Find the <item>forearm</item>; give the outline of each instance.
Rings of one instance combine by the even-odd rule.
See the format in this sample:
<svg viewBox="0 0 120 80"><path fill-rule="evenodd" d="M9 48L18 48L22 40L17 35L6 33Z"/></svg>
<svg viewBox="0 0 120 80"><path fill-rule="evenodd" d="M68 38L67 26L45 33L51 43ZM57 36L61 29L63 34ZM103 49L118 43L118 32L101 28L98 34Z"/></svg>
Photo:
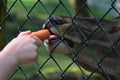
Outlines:
<svg viewBox="0 0 120 80"><path fill-rule="evenodd" d="M6 52L0 52L0 80L8 80L9 77L12 72L17 66L17 65L16 62L17 64L16 60L13 59L16 59L12 57L14 56L4 53Z"/></svg>
<svg viewBox="0 0 120 80"><path fill-rule="evenodd" d="M36 61L38 57L38 49L41 44L41 40L38 38L30 35L31 33L31 31L25 31L27 32L22 32L18 35L19 36L15 38L7 45L6 46L0 53L0 80L8 80L9 77L13 70L19 65L30 63Z"/></svg>

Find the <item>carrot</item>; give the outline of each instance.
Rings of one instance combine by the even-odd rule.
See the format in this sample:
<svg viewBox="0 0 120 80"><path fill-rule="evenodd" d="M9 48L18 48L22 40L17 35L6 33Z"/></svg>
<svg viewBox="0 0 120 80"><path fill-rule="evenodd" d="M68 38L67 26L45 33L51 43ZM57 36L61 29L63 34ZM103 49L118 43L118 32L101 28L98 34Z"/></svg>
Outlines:
<svg viewBox="0 0 120 80"><path fill-rule="evenodd" d="M39 38L39 39L43 41L44 40L49 38L50 34L50 32L46 29L42 29L44 30L41 30L34 32L31 33L31 36L35 36Z"/></svg>

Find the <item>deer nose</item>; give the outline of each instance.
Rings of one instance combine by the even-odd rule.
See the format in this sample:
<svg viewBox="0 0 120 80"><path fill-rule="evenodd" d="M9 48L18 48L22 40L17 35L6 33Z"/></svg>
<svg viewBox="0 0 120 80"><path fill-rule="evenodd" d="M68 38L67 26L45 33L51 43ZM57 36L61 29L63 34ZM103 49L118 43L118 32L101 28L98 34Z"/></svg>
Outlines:
<svg viewBox="0 0 120 80"><path fill-rule="evenodd" d="M56 26L61 25L65 23L66 23L61 17L57 16L54 16L50 18L43 24L43 28L46 29L47 28L48 30L51 26L58 27Z"/></svg>
<svg viewBox="0 0 120 80"><path fill-rule="evenodd" d="M49 28L48 23L49 25L49 21L46 21L43 25L42 29L43 28L44 29L48 29Z"/></svg>

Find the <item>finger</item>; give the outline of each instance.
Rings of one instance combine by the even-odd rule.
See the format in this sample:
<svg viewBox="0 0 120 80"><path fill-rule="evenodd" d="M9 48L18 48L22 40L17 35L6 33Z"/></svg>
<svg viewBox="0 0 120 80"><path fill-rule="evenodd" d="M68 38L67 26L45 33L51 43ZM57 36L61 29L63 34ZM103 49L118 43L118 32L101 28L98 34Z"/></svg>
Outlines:
<svg viewBox="0 0 120 80"><path fill-rule="evenodd" d="M31 34L32 33L29 29L28 31L24 31L19 34L18 37L20 36L27 35Z"/></svg>
<svg viewBox="0 0 120 80"><path fill-rule="evenodd" d="M35 40L34 43L38 48L42 43L42 42L38 37L32 36L31 37Z"/></svg>

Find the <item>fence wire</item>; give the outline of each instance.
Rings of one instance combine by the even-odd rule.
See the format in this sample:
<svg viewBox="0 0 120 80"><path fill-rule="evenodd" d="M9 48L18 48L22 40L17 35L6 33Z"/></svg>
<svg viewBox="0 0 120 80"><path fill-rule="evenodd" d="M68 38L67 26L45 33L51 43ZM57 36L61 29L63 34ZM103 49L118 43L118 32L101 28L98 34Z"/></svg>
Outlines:
<svg viewBox="0 0 120 80"><path fill-rule="evenodd" d="M99 73L99 72L104 76L106 80L113 80L114 78L110 76L109 75L102 65L102 64L107 58L107 56L109 56L113 54L113 52L118 55L117 56L118 60L120 59L120 55L116 49L117 44L119 47L120 35L114 42L111 38L109 34L102 26L105 26L101 23L104 22L105 17L106 18L112 18L116 15L110 15L113 14L120 14L115 5L117 1L115 0L108 0L109 2L109 6L105 6L108 8L104 11L104 9L102 14L102 11L98 12L96 11L100 11L95 7L91 7L88 3L88 1L93 1L91 0L79 0L83 4L80 4L78 9L77 10L75 14L69 3L69 0L41 0L7 0L1 0L0 3L0 45L1 49L22 31L26 30L30 30L35 31L42 29L43 24L47 21L47 19L55 26L57 26L55 21L53 15L57 16L61 15L70 17L71 21L71 25L66 29L62 35L60 32L61 40L57 45L56 45L52 51L48 52L44 47L45 46L40 47L40 54L39 59L37 62L29 64L23 65L19 65L10 76L9 80L102 80L102 76L101 78L97 73ZM105 43L109 43L110 46L108 51L106 52L102 58L99 57L89 44L89 42L97 32L97 31L101 31L101 35L104 35L108 41ZM76 18L79 17L79 14L85 14L81 11L85 9L89 12L88 16L93 17L96 23L95 26L97 26L97 28L91 31L87 37L83 30L82 31L76 23ZM77 51L72 51L70 46L65 42L63 38L67 33L69 29L74 26L82 37L82 43L81 47L77 47ZM86 50L90 52L90 53L94 59L93 64L89 63L94 66L94 62L97 62L97 66L90 72L89 72L83 69L88 66L86 65L82 66L82 62L77 61L77 57L83 53L81 53L86 47ZM58 57L62 55L56 55L53 53L56 48L62 43L60 42L63 42L72 56L71 58L65 57L64 56L60 57ZM70 70L73 70L73 73L70 74ZM89 24L90 23L86 21L86 23L85 24ZM96 44L96 47L100 45ZM95 37L100 36L99 34ZM96 79L96 75L98 76ZM59 31L58 27L57 30ZM104 0L103 3L105 2ZM99 15L96 14L101 14ZM87 16L82 16L85 17ZM114 29L114 24L113 27ZM90 57L85 57L88 58ZM118 64L120 63L115 63ZM85 26L86 29L86 25Z"/></svg>

